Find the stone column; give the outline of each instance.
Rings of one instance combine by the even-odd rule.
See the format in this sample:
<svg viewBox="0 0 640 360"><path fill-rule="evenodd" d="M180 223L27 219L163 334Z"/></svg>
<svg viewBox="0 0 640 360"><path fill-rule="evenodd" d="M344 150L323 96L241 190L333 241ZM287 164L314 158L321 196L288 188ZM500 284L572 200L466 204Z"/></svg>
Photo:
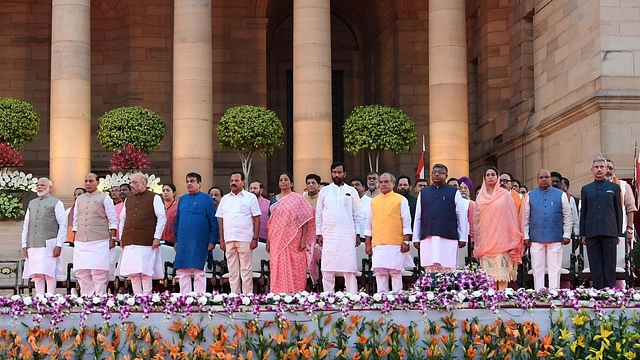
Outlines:
<svg viewBox="0 0 640 360"><path fill-rule="evenodd" d="M430 164L443 163L449 168L449 176L458 177L469 174L469 148L467 74L466 33L465 0L429 0L429 142Z"/></svg>
<svg viewBox="0 0 640 360"><path fill-rule="evenodd" d="M202 188L205 192L213 183L213 130L212 45L211 0L174 0L173 83L173 181L178 188L179 193L186 193L185 175L190 172L200 173L203 180Z"/></svg>
<svg viewBox="0 0 640 360"><path fill-rule="evenodd" d="M83 186L85 175L91 170L91 58L90 35L90 0L52 0L51 81L50 104L50 177L54 184L53 193L64 200L72 200L74 188Z"/></svg>
<svg viewBox="0 0 640 360"><path fill-rule="evenodd" d="M294 0L293 67L293 135L294 139L293 150L294 181L298 190L304 189L306 175L310 173L317 173L324 179L330 179L330 166L333 160L332 139L331 65L330 0Z"/></svg>

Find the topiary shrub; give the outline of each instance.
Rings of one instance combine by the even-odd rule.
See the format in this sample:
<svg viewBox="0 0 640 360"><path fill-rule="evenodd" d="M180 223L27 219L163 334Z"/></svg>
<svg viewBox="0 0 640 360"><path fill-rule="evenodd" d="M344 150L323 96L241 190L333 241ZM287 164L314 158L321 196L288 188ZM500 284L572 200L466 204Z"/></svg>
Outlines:
<svg viewBox="0 0 640 360"><path fill-rule="evenodd" d="M133 107L121 107L109 111L99 118L98 140L104 148L115 152L127 145L131 145L147 153L157 150L165 134L165 124L161 117L151 110L137 106Z"/></svg>
<svg viewBox="0 0 640 360"><path fill-rule="evenodd" d="M248 180L251 169L252 160L256 153L264 157L268 156L273 154L275 148L283 146L283 140L284 130L281 121L274 112L263 107L259 107L247 105L240 106L228 108L221 118L217 128L217 131L220 148L224 150L233 150L237 152L241 159L243 171L246 180Z"/></svg>
<svg viewBox="0 0 640 360"><path fill-rule="evenodd" d="M40 120L40 116L37 110L30 104L24 101L11 98L0 97L0 142L5 143L14 149L21 150L23 145L36 140L39 130Z"/></svg>
<svg viewBox="0 0 640 360"><path fill-rule="evenodd" d="M378 171L379 157L381 151L390 151L396 154L412 150L417 141L417 137L413 121L401 110L392 107L379 105L357 106L345 121L343 132L346 152L355 155L364 149L367 153L371 171Z"/></svg>

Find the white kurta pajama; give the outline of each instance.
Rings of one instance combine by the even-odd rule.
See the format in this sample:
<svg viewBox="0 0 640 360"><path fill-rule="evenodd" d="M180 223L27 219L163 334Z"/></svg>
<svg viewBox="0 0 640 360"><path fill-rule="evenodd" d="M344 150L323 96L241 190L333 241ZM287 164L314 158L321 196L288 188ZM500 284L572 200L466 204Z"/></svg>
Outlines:
<svg viewBox="0 0 640 360"><path fill-rule="evenodd" d="M41 275L49 277L52 284L47 290L52 294L55 290L56 275L63 274L60 256L53 258L53 252L56 246L62 247L67 238L67 218L63 203L59 200L54 207L55 218L58 224L57 238L47 239L45 247L29 247L27 251L29 257L25 260L22 279L29 279ZM30 221L30 212L27 208L23 225L22 240L22 248L28 247L27 240ZM44 289L43 284L37 284L36 293L43 293Z"/></svg>
<svg viewBox="0 0 640 360"><path fill-rule="evenodd" d="M466 203L458 190L454 198L455 206L455 215L457 219L457 231L459 239L448 239L438 236L428 236L423 239L420 238L421 230L421 218L422 214L421 207L421 193L418 195L413 232L413 242L420 242L420 252L421 266L425 267L440 264L442 267L455 269L457 266L457 260L459 248L458 241L467 242L469 233L468 210L468 203Z"/></svg>
<svg viewBox="0 0 640 360"><path fill-rule="evenodd" d="M135 274L143 274L154 279L161 279L165 276L159 247L154 249L150 246L134 245L127 245L123 250L115 274L119 276L127 276ZM154 231L154 239L161 239L166 223L166 217L163 202L159 196L154 196L153 205L154 212L157 219ZM120 214L119 233L123 235L124 226L127 215L125 206Z"/></svg>
<svg viewBox="0 0 640 360"><path fill-rule="evenodd" d="M357 271L356 240L362 225L362 220L359 195L353 187L345 184L339 187L333 183L322 188L319 194L316 210L316 235L322 235L323 239L321 269L323 273L323 283L324 291L330 292L334 291L336 273L343 273L348 292L357 292L357 285L355 276Z"/></svg>
<svg viewBox="0 0 640 360"><path fill-rule="evenodd" d="M73 267L82 295L105 295L108 279L108 273L110 269L110 260L109 237L95 240L83 241L77 238L78 226L85 226L79 223L81 214L83 216L94 210L90 209L87 210L83 209L79 210L78 199L90 193L84 193L78 198L74 207L74 216L73 231L76 232L76 239L74 242L74 248ZM117 230L118 226L118 221L113 202L109 196L104 196L102 203L93 205L104 207L105 214L104 225L108 230ZM96 191L90 195L97 193Z"/></svg>

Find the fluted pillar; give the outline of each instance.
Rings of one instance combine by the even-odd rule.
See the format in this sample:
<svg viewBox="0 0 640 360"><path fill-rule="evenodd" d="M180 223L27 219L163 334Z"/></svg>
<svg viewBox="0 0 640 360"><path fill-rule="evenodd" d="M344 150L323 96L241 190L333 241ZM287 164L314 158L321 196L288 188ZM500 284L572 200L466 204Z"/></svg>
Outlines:
<svg viewBox="0 0 640 360"><path fill-rule="evenodd" d="M188 172L196 172L202 175L204 192L213 182L213 137L212 74L212 45L211 0L174 0L173 83L173 180L181 194L186 192L185 177Z"/></svg>
<svg viewBox="0 0 640 360"><path fill-rule="evenodd" d="M293 65L293 152L294 180L298 189L304 188L306 174L317 173L324 179L330 179L330 166L333 160L332 133L331 72L331 38L330 15L330 0L294 0Z"/></svg>
<svg viewBox="0 0 640 360"><path fill-rule="evenodd" d="M52 0L51 82L50 103L50 177L54 184L53 193L65 200L73 199L73 189L84 184L84 177L91 169L91 58L90 35L90 0Z"/></svg>
<svg viewBox="0 0 640 360"><path fill-rule="evenodd" d="M443 163L449 168L449 175L457 177L469 174L468 107L467 77L466 34L465 0L429 0L429 140L430 164Z"/></svg>

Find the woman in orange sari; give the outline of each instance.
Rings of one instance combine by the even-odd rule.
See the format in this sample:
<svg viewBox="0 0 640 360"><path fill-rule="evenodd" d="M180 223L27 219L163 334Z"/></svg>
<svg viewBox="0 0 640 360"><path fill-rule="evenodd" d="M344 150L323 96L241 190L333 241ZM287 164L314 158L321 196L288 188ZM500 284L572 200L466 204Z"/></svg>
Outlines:
<svg viewBox="0 0 640 360"><path fill-rule="evenodd" d="M490 167L485 170L483 178L483 183L476 199L474 214L474 242L474 257L478 259L482 268L496 281L497 288L501 290L506 288L509 281L516 279L516 273L517 265L521 263L524 250L523 235L520 227L520 223L513 200L508 191L500 187L498 182L499 172L495 167Z"/></svg>
<svg viewBox="0 0 640 360"><path fill-rule="evenodd" d="M301 195L292 191L293 183L291 174L281 173L279 180L280 193L271 198L270 217L267 225L268 229L266 248L270 255L270 290L274 293L290 293L302 291L306 288L308 264L311 260L310 256L315 243L315 210Z"/></svg>

